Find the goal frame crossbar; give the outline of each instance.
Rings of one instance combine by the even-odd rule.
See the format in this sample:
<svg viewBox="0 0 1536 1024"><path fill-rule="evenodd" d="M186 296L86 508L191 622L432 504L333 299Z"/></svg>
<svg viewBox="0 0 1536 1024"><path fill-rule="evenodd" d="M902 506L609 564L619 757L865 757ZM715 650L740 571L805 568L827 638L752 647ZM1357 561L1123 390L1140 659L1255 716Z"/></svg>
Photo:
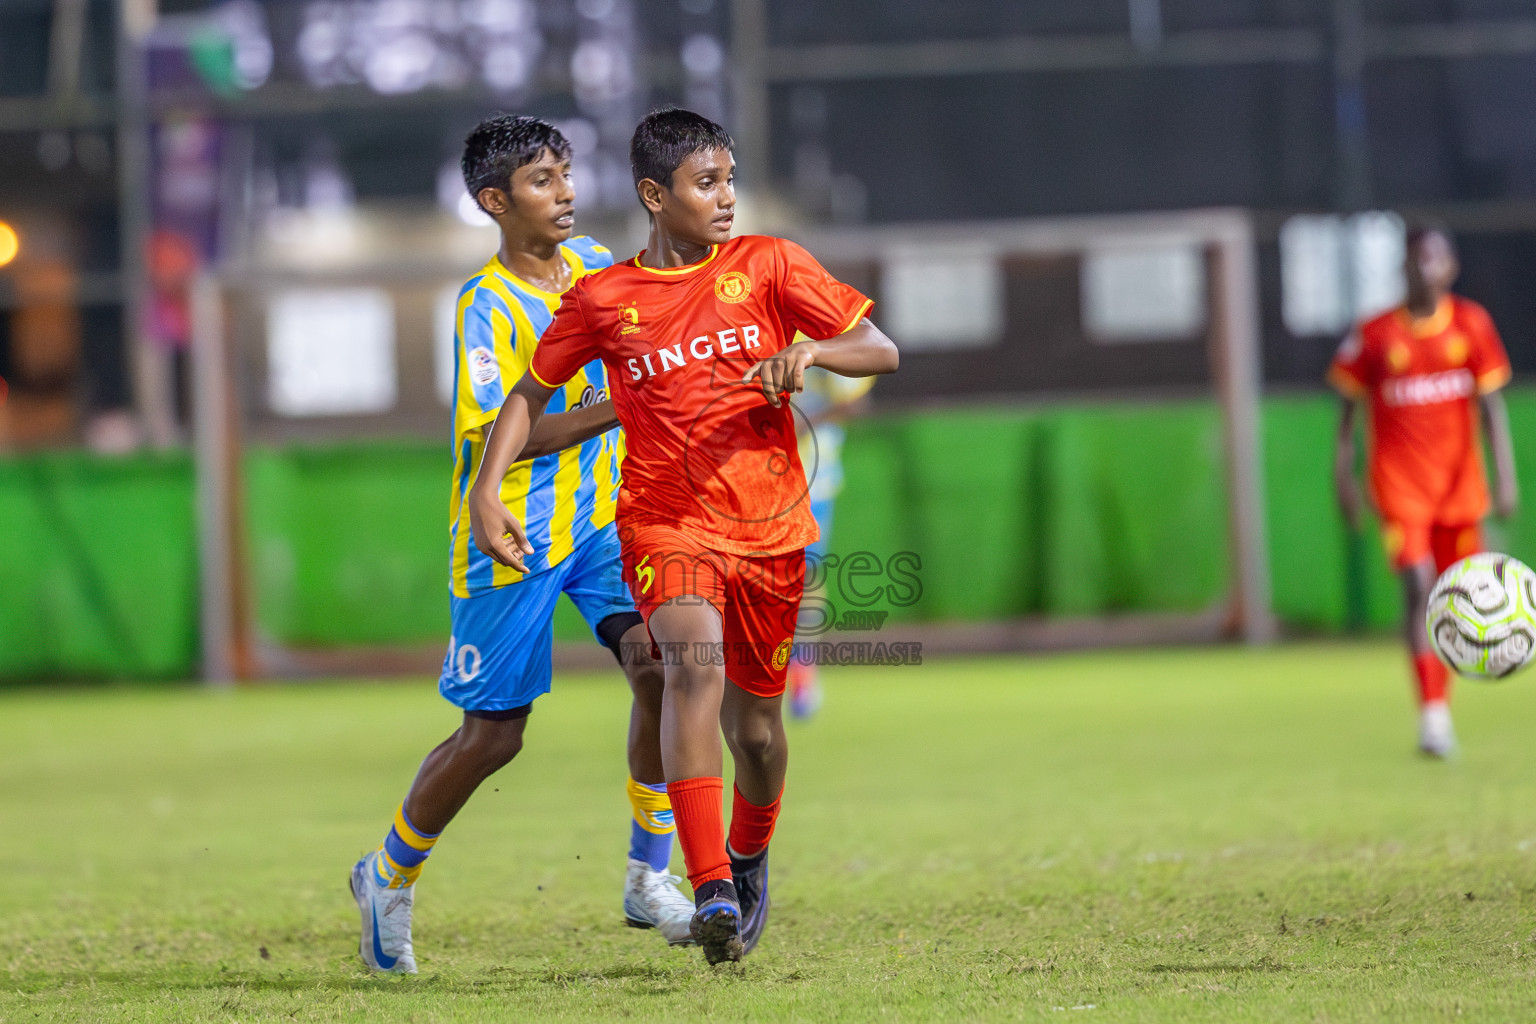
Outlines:
<svg viewBox="0 0 1536 1024"><path fill-rule="evenodd" d="M1098 245L1194 245L1208 254L1208 353L1221 413L1232 583L1222 605L1186 615L1118 616L1091 622L1057 621L915 626L917 632L934 632L935 649L1038 648L1211 640L1227 637L1258 645L1274 640L1277 627L1271 609L1260 419L1262 338L1252 215L1236 208L1197 211L1003 221L878 226L797 233L809 249L826 262L877 260L892 250L947 245L990 248L1001 255L1061 256L1082 253ZM229 292L249 290L255 282L247 274L228 281L208 272L192 287L192 375L197 389L193 425L198 533L201 675L208 682L221 685L281 668L254 643L245 553L239 456L242 446L227 300Z"/></svg>
<svg viewBox="0 0 1536 1024"><path fill-rule="evenodd" d="M1254 225L1251 212L1234 208L994 221L899 224L802 232L801 240L820 260L835 262L880 261L886 254L930 247L991 250L1000 256L1074 256L1100 246L1194 246L1207 253L1208 353L1212 379L1221 412L1232 584L1225 609L1186 616L1135 616L1135 626L1102 635L1125 636L1128 643L1231 637L1253 645L1272 642L1278 633L1271 602L1260 410L1262 395L1262 326ZM1000 638L1008 646L1072 646L1068 637L1093 635L1053 621L980 629L961 626L949 632L976 633L983 646L995 646Z"/></svg>

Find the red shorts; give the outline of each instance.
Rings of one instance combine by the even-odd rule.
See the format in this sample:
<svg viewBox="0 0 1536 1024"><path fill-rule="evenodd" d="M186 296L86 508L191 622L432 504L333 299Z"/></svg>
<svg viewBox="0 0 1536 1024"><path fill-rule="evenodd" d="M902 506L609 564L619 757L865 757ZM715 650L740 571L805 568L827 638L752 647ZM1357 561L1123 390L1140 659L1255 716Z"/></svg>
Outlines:
<svg viewBox="0 0 1536 1024"><path fill-rule="evenodd" d="M805 559L803 548L773 556L736 555L713 550L681 530L662 525L629 525L620 530L624 578L646 622L657 608L676 598L692 597L709 602L722 617L723 649L673 653L656 650L654 655L664 663L678 656L711 658L724 665L727 678L737 686L758 696L773 697L783 694L804 583Z"/></svg>
<svg viewBox="0 0 1536 1024"><path fill-rule="evenodd" d="M1475 522L1470 524L1412 523L1384 520L1382 524L1382 535L1387 554L1394 569L1403 570L1432 557L1438 574L1455 562L1484 550L1481 525Z"/></svg>

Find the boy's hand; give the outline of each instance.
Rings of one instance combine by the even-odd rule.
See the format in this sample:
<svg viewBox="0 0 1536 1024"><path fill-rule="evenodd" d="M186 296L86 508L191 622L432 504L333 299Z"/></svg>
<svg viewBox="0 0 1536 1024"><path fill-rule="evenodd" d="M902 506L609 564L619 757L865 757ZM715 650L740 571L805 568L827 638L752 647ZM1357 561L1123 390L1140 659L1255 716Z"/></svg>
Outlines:
<svg viewBox="0 0 1536 1024"><path fill-rule="evenodd" d="M800 393L803 389L805 368L814 365L816 351L814 342L800 342L789 346L777 354L754 364L742 378L742 383L749 383L756 377L767 400L775 409L781 406L781 396L788 393Z"/></svg>
<svg viewBox="0 0 1536 1024"><path fill-rule="evenodd" d="M524 533L521 523L511 513L494 492L486 493L477 487L471 489L469 496L470 518L473 540L477 549L501 564L522 573L528 572L522 558L535 552Z"/></svg>

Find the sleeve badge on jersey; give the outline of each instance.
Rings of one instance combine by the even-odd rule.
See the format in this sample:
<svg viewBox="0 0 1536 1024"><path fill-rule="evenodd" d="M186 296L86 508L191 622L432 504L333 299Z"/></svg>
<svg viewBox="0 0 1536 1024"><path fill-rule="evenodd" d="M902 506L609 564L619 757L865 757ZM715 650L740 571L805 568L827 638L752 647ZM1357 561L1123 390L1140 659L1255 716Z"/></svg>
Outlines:
<svg viewBox="0 0 1536 1024"><path fill-rule="evenodd" d="M742 302L748 298L752 287L750 278L742 272L732 271L718 275L715 284L715 295L720 301L733 304Z"/></svg>
<svg viewBox="0 0 1536 1024"><path fill-rule="evenodd" d="M499 376L499 370L493 353L482 345L469 351L468 358L472 380L478 386L484 386L495 382Z"/></svg>

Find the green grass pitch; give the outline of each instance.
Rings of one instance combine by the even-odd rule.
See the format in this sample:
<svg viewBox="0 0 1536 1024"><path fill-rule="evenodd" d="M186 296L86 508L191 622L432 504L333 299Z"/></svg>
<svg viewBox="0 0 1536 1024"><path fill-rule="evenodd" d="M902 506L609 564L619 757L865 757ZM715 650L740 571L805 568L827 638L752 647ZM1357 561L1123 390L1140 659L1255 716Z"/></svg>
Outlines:
<svg viewBox="0 0 1536 1024"><path fill-rule="evenodd" d="M421 976L371 978L356 959L356 914L344 886L351 861L377 842L420 757L456 720L427 682L273 686L219 694L181 688L20 690L0 694L0 1021L922 1020L1529 1020L1536 1016L1536 698L1529 681L1462 686L1457 707L1464 757L1446 765L1416 758L1405 656L1384 643L971 660L827 673L828 701L818 720L793 727L789 791L773 858L774 912L762 948L740 965L709 970L696 950L667 950L654 934L622 928L619 901L627 823L622 746L628 699L616 674L565 680L536 709L524 755L477 796L439 844L421 880L415 930Z"/></svg>

